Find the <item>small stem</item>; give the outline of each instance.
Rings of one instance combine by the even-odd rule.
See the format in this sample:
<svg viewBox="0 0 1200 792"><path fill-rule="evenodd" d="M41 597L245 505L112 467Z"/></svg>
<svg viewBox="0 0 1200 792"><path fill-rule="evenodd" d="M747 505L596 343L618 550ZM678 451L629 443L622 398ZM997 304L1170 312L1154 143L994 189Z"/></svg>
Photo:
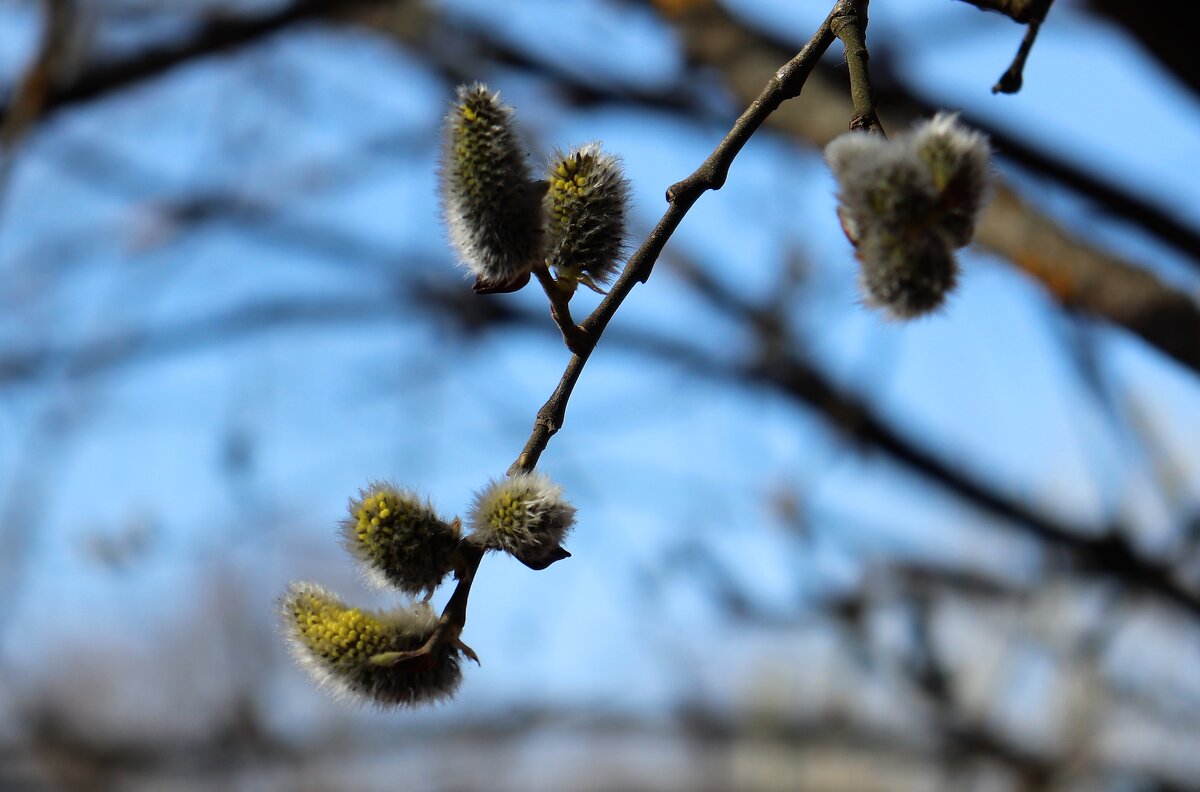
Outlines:
<svg viewBox="0 0 1200 792"><path fill-rule="evenodd" d="M538 264L531 269L550 301L551 315L561 331L565 345L572 353L578 353L585 343L586 334L580 326L573 321L569 305L572 294L563 284L552 276L545 264Z"/></svg>
<svg viewBox="0 0 1200 792"><path fill-rule="evenodd" d="M565 419L566 407L574 387L595 344L595 336L587 336L582 348L573 355L554 392L538 412L531 434L521 453L507 471L508 476L533 470L550 439L561 427Z"/></svg>
<svg viewBox="0 0 1200 792"><path fill-rule="evenodd" d="M868 70L869 52L866 45L867 11L869 0L840 0L832 15L832 32L842 41L849 72L854 115L849 125L850 129L885 134L878 118Z"/></svg>
<svg viewBox="0 0 1200 792"><path fill-rule="evenodd" d="M430 662L439 646L449 643L462 647L459 639L466 622L468 602L472 585L485 551L481 548L464 541L460 545L459 551L462 556L462 563L458 571L458 583L439 620L438 625L424 644L415 650L405 652L389 653L386 657L387 664L400 670L419 670ZM478 662L472 650L465 646L466 653Z"/></svg>
<svg viewBox="0 0 1200 792"><path fill-rule="evenodd" d="M76 0L42 0L44 19L39 49L13 89L7 108L0 105L0 209L4 207L17 149L31 127L42 114L49 99L63 75L64 67L71 61L79 42L75 40L80 24L80 10Z"/></svg>
<svg viewBox="0 0 1200 792"><path fill-rule="evenodd" d="M1006 71L992 88L992 93L1016 94L1020 90L1023 84L1023 73L1025 65L1039 31L1041 23L1049 9L1050 2L1046 2L1039 16L1029 20L1026 32L1012 63Z"/></svg>

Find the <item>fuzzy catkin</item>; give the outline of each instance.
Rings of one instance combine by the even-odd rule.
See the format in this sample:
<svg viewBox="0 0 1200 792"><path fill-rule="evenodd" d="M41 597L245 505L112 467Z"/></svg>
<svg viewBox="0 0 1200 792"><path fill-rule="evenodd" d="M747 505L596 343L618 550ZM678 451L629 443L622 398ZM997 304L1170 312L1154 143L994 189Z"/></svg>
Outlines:
<svg viewBox="0 0 1200 792"><path fill-rule="evenodd" d="M947 234L952 245L957 248L970 244L980 214L989 196L991 176L990 163L991 149L986 137L976 130L969 129L959 122L956 114L938 113L932 120L917 127L912 136L912 146L917 156L927 167L938 194L942 215L939 225Z"/></svg>
<svg viewBox="0 0 1200 792"><path fill-rule="evenodd" d="M963 127L952 114L940 114L891 140L878 135L855 131L841 136L826 147L826 157L838 182L839 216L861 264L860 281L867 304L881 309L891 318L910 319L939 309L958 282L959 269L954 251L969 243L988 194L990 149L984 135Z"/></svg>
<svg viewBox="0 0 1200 792"><path fill-rule="evenodd" d="M857 131L842 135L826 147L826 158L838 180L839 211L852 241L856 242L865 234L874 230L899 230L927 222L938 202L937 191L928 168L913 155L909 147L875 134Z"/></svg>
<svg viewBox="0 0 1200 792"><path fill-rule="evenodd" d="M551 158L548 175L548 187L544 200L546 227L547 262L560 278L572 280L588 279L593 284L607 284L618 270L626 239L626 214L629 186L623 175L619 159L603 151L598 143L591 143L564 153L559 151Z"/></svg>
<svg viewBox="0 0 1200 792"><path fill-rule="evenodd" d="M501 103L499 95L481 84L459 87L456 103L446 118L440 177L443 211L451 243L463 264L477 277L478 290L505 290L502 285L527 281L529 269L542 255L541 187L533 182L524 152L520 146L512 108Z"/></svg>
<svg viewBox="0 0 1200 792"><path fill-rule="evenodd" d="M281 614L289 645L295 658L317 683L336 694L384 707L423 704L452 696L461 680L460 655L456 648L448 646L439 647L433 661L417 671L402 670L387 664L372 663L372 658L388 653L412 651L422 647L438 625L438 618L426 604L390 612L368 611L348 607L334 595L317 585L308 583L293 583L281 603Z"/></svg>
<svg viewBox="0 0 1200 792"><path fill-rule="evenodd" d="M927 229L897 237L886 231L871 231L860 239L856 254L861 263L860 280L867 305L883 310L889 318L905 320L928 314L941 306L958 281L959 267L954 252L941 231Z"/></svg>
<svg viewBox="0 0 1200 792"><path fill-rule="evenodd" d="M528 472L493 482L477 495L469 520L473 530L467 540L483 548L508 552L528 565L538 568L562 557L565 552L560 545L574 522L575 509L564 497L561 488L542 473Z"/></svg>
<svg viewBox="0 0 1200 792"><path fill-rule="evenodd" d="M376 481L349 502L348 517L340 523L343 541L347 549L363 568L369 582L380 588L390 586L414 596L432 593L452 569L459 540L458 524L443 521L428 502L411 491Z"/></svg>

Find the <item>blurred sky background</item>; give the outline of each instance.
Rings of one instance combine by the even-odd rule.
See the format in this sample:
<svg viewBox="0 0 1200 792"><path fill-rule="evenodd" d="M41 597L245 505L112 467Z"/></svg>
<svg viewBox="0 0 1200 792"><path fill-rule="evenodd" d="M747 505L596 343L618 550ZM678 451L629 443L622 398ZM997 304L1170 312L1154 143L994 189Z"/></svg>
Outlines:
<svg viewBox="0 0 1200 792"><path fill-rule="evenodd" d="M472 595L465 640L480 654L455 701L429 710L374 713L320 693L286 656L275 603L291 579L319 581L353 602L382 606L394 599L366 590L337 540L346 499L371 480L389 479L427 492L445 514L465 514L475 490L504 473L569 359L533 286L515 295L472 298L440 224L436 186L440 123L454 82L420 51L375 31L325 22L297 25L253 45L202 58L95 101L68 106L35 125L13 153L0 208L0 789L71 787L32 768L24 750L37 731L35 712L67 721L80 738L188 743L225 724L248 701L267 732L286 746L367 735L352 760L253 765L217 782L202 774L112 788L682 789L691 758L669 738L673 719L687 707L720 713L809 711L830 714L850 706L901 728L910 716L885 686L844 692L853 674L821 604L870 584L880 565L911 560L955 567L1018 586L1055 583L1056 573L1028 537L997 525L999 519L870 451L862 453L813 412L766 388L702 374L680 361L638 348L642 335L733 365L755 353L747 327L715 311L677 274L673 253L756 302L785 294L792 325L790 341L832 380L954 467L1036 511L1084 525L1134 528L1134 544L1154 558L1180 550L1179 528L1200 513L1200 389L1195 374L1122 329L1063 313L1042 287L997 256L964 250L962 284L944 312L906 325L887 322L859 304L855 262L835 216L835 186L818 150L765 128L741 152L722 191L703 196L670 243L653 277L631 294L584 372L565 422L538 466L563 483L579 511L571 559L538 574L502 557L487 557ZM872 3L869 40L874 58L939 106L963 111L1058 159L1099 176L1186 224L1200 226L1200 106L1194 93L1113 25L1058 0L1031 54L1022 92L994 96L1024 29L950 0ZM687 67L677 31L651 5L613 0L442 0L427 7L462 36L474 31L546 67L545 71L465 52L461 67L516 107L535 165L555 148L596 140L623 157L633 187L635 246L665 209L664 188L691 173L723 136L742 104L717 74ZM1001 158L1001 173L1037 208L1196 298L1200 281L1193 259L1104 213L1085 198ZM115 58L186 38L206 15L266 13L283 3L126 0L91 3L88 59ZM1187 713L1200 713L1200 630L1140 620L1114 638L1106 667ZM1046 691L1060 680L1052 662L1024 655L1004 677L996 721L1013 734L1050 741ZM726 0L733 16L799 48L828 12L828 3ZM0 86L14 86L35 55L41 6L0 0ZM1173 743L1126 738L1132 766L1150 755L1182 789L1199 777L1197 717L1173 730ZM590 787L574 774L598 753L572 726L616 718L651 725L656 741L620 738L606 783ZM939 617L946 647L995 659L1016 651L1012 640L951 607ZM649 95L678 90L706 111L701 116L635 104L572 102L555 74L584 84ZM512 724L498 739L510 748L463 762L430 734L450 734L457 724ZM540 320L469 331L432 294L483 300ZM513 713L551 711L563 715L541 731ZM870 630L886 645L898 629L886 610ZM1106 596L1085 586L1081 609L1104 613ZM738 595L758 618L738 614L713 586ZM758 769L728 770L748 790ZM599 299L582 291L576 316Z"/></svg>

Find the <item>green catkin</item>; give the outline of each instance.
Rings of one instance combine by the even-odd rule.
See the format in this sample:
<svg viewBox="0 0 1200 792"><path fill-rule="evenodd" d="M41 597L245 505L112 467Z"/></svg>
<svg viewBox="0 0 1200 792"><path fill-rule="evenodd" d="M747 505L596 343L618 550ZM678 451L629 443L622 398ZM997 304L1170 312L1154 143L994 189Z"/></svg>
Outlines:
<svg viewBox="0 0 1200 792"><path fill-rule="evenodd" d="M361 564L370 582L380 588L390 586L414 596L430 594L453 569L460 536L458 524L444 522L428 503L411 491L397 488L385 483L375 482L349 502L349 517L341 522L343 541L348 550Z"/></svg>
<svg viewBox="0 0 1200 792"><path fill-rule="evenodd" d="M291 649L298 662L319 684L337 694L385 707L422 704L451 697L461 680L460 655L455 647L441 647L431 662L414 671L371 660L387 653L412 651L422 646L437 626L438 618L426 604L390 612L367 611L348 607L335 596L315 584L293 583L282 603L282 616Z"/></svg>
<svg viewBox="0 0 1200 792"><path fill-rule="evenodd" d="M512 109L501 102L499 96L481 84L459 87L455 104L446 118L440 176L443 212L450 240L462 263L476 276L478 291L512 291L528 281L530 267L542 257L541 186L533 181L516 130Z"/></svg>
<svg viewBox="0 0 1200 792"><path fill-rule="evenodd" d="M561 543L574 522L575 510L563 496L561 488L544 475L533 472L519 474L492 483L477 495L470 517L472 532L466 540L486 549L505 551L533 568L540 568L565 556Z"/></svg>
<svg viewBox="0 0 1200 792"><path fill-rule="evenodd" d="M928 168L938 194L942 214L939 225L955 249L970 244L979 217L990 192L990 147L985 136L962 125L955 114L939 113L931 121L918 127L912 138L912 145L919 158Z"/></svg>
<svg viewBox="0 0 1200 792"><path fill-rule="evenodd" d="M544 200L546 231L547 262L561 279L572 281L584 280L588 285L607 284L618 270L626 239L626 212L629 188L617 158L602 151L599 144L591 143L565 153L557 152L551 160L548 171L548 187Z"/></svg>

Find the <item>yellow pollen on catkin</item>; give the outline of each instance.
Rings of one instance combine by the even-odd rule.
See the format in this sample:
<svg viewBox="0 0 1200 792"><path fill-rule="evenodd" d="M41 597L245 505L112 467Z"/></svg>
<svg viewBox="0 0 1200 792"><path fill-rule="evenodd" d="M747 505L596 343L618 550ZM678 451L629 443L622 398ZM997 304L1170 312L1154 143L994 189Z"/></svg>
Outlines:
<svg viewBox="0 0 1200 792"><path fill-rule="evenodd" d="M363 566L369 580L373 585L396 587L407 593L416 594L435 589L453 566L452 552L459 542L458 525L446 523L414 493L383 483L375 483L360 493L360 500L350 500L349 519L342 522L343 535L347 548Z"/></svg>
<svg viewBox="0 0 1200 792"><path fill-rule="evenodd" d="M511 533L521 527L521 514L525 511L526 505L524 498L519 494L514 495L510 492L505 492L499 495L494 509L489 519L490 526L499 532Z"/></svg>
<svg viewBox="0 0 1200 792"><path fill-rule="evenodd" d="M310 650L333 663L354 664L363 662L371 655L387 649L388 642L384 634L384 625L376 618L357 608L348 608L310 593L301 595L295 601L292 611L299 640Z"/></svg>
<svg viewBox="0 0 1200 792"><path fill-rule="evenodd" d="M355 535L365 545L371 546L378 535L389 536L396 531L398 523L403 521L409 512L403 503L387 493L381 493L364 499L361 506L354 512L356 526Z"/></svg>

